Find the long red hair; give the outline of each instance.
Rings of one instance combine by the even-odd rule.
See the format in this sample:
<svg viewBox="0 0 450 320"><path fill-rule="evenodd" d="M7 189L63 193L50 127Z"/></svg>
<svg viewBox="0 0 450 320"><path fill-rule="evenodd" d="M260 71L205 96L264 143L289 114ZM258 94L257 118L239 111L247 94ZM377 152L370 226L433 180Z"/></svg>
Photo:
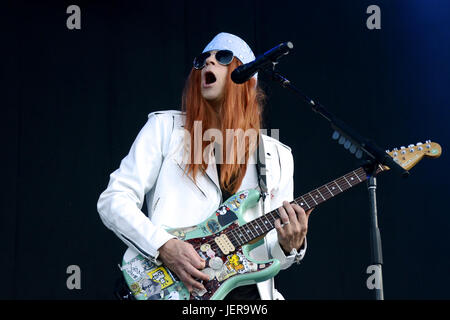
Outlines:
<svg viewBox="0 0 450 320"><path fill-rule="evenodd" d="M236 150L238 145L235 137L232 141L227 141L226 129L242 129L244 132L249 129L253 129L258 133L261 126L262 116L262 105L265 98L264 92L256 85L256 80L253 78L243 84L235 84L231 79L231 72L242 63L235 57L228 67L227 80L225 87L223 103L220 113L221 121L221 131L224 138L224 150L228 150L227 148L229 144ZM190 146L194 146L194 121L201 121L202 129L202 138L205 131L211 128L215 124L216 112L212 106L205 100L201 94L201 70L192 69L185 83L182 99L182 109L186 115L185 128L190 134L190 141L185 140L185 143L190 143ZM237 160L238 152L234 151L234 160L230 163L222 162L221 167L219 181L220 187L232 194L238 191L247 169L247 164L249 157L256 149L256 145L250 144L248 139L244 139L245 148L244 159ZM194 161L194 148L187 148L191 152L188 156L187 173L191 175L195 181L197 173L201 171L203 175L208 165L202 155L201 163ZM202 141L201 155L211 142L207 141Z"/></svg>

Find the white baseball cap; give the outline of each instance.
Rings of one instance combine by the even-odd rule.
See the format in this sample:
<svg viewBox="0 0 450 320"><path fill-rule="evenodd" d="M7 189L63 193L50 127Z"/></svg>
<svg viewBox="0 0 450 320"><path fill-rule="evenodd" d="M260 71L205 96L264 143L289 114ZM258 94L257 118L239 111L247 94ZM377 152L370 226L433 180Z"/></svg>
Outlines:
<svg viewBox="0 0 450 320"><path fill-rule="evenodd" d="M243 64L249 63L255 59L255 56L253 52L246 42L239 37L235 35L225 32L221 32L214 37L208 45L204 49L202 53L217 50L229 50L233 52L234 57L238 58ZM257 72L253 77L257 80Z"/></svg>

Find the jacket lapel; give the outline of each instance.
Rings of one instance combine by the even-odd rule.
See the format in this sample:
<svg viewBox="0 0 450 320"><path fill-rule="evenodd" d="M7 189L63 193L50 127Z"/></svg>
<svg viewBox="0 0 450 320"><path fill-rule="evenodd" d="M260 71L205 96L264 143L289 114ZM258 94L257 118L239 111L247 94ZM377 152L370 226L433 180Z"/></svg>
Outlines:
<svg viewBox="0 0 450 320"><path fill-rule="evenodd" d="M214 155L212 155L214 154L210 155L210 161L208 165L205 174L206 172L206 175L216 187L217 188L220 190L220 186L218 174L217 170L216 161Z"/></svg>

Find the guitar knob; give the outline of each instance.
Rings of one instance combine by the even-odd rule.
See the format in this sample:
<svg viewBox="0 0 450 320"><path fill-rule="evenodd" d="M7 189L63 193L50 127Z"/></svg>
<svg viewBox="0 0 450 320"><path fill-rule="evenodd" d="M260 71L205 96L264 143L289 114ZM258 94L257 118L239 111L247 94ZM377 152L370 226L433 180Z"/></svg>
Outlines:
<svg viewBox="0 0 450 320"><path fill-rule="evenodd" d="M222 268L223 263L222 259L218 257L213 257L209 262L209 267L213 269L214 270L218 270Z"/></svg>

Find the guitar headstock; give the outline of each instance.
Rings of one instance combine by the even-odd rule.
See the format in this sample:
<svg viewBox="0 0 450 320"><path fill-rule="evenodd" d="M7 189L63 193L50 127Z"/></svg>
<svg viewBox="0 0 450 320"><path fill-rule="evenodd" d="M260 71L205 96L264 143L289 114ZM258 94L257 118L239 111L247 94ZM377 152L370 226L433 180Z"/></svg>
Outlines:
<svg viewBox="0 0 450 320"><path fill-rule="evenodd" d="M402 146L399 148L395 148L391 151L387 150L386 151L400 166L406 170L408 170L415 166L423 157L427 157L436 158L440 156L442 152L441 146L437 143L428 140L424 143L419 142L415 145L411 144L407 146L409 147Z"/></svg>

